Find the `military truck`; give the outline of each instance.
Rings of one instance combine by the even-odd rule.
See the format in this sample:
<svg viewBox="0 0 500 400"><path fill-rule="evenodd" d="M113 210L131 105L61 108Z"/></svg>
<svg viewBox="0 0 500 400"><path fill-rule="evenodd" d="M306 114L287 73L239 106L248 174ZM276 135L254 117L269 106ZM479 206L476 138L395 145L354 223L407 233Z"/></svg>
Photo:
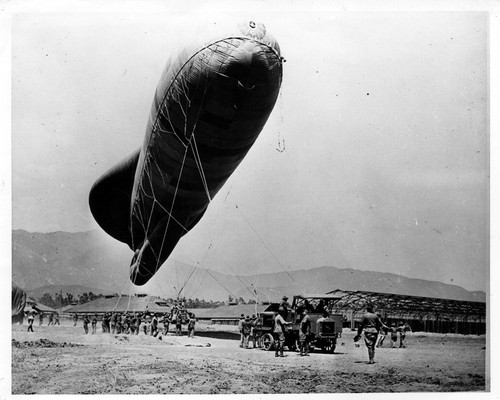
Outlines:
<svg viewBox="0 0 500 400"><path fill-rule="evenodd" d="M295 295L285 320L293 324L288 326L285 335L285 345L290 351L294 351L298 348L299 330L303 310L307 309L309 313L311 324L311 332L308 341L311 350L318 348L325 352L332 353L335 351L337 339L341 337L342 332L343 318L342 314L331 314L330 312L333 307L334 303L340 299L339 297L324 295ZM275 341L273 334L274 319L279 310L279 303L273 303L266 311L260 314L258 322L255 328L255 333L259 346L267 350L273 350ZM326 312L327 317L324 316Z"/></svg>

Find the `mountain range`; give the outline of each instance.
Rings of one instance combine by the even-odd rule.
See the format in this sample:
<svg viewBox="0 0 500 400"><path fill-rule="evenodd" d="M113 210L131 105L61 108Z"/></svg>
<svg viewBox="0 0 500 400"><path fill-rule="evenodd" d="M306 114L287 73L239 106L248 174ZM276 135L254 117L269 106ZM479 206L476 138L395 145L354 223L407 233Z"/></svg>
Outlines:
<svg viewBox="0 0 500 400"><path fill-rule="evenodd" d="M12 267L13 281L37 299L44 293L54 294L60 291L77 295L89 290L95 294L130 293L145 293L167 297L183 296L208 300L227 300L229 296L238 298L277 301L283 295L291 296L298 293L323 294L336 289L368 291L471 301L486 301L486 293L481 291L469 291L461 287L440 282L409 278L395 274L324 266L292 271L277 272L255 275L238 275L221 273L173 260L166 263L149 283L142 287L135 286L128 281L128 269L131 253L127 248L110 246L104 241L100 232L95 231L72 233L67 232L33 233L22 230L12 230Z"/></svg>

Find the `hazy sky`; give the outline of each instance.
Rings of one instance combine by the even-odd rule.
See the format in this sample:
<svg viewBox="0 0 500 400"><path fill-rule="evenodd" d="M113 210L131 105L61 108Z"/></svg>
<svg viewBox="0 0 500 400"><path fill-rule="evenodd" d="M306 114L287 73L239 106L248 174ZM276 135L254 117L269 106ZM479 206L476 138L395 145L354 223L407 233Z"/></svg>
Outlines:
<svg viewBox="0 0 500 400"><path fill-rule="evenodd" d="M344 7L302 6L281 7L279 2L254 2L247 8L239 7L234 14L222 1L218 7L178 11L144 8L143 12L18 13L12 18L12 228L43 232L100 230L87 208L89 188L100 175L141 145L155 88L169 54L195 33L203 32L203 24L251 19L263 22L279 42L286 61L281 95L268 122L251 151L212 202L199 225L181 240L170 258L228 273L257 273L310 268L324 265L386 272L456 284L471 290L486 290L488 282L489 248L488 13L469 11L361 12ZM285 141L285 152L276 151L279 138ZM124 244L123 253L133 255Z"/></svg>

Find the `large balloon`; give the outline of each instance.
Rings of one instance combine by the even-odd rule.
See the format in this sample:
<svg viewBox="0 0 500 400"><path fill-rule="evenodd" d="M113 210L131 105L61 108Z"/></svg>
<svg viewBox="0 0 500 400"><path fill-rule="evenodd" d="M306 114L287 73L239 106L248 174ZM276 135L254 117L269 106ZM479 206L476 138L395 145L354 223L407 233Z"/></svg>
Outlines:
<svg viewBox="0 0 500 400"><path fill-rule="evenodd" d="M142 148L131 155L98 179L91 189L89 201L92 214L98 223L109 235L127 244L135 252L130 267L130 277L133 283L141 285L148 281L169 256L181 237L194 227L206 211L208 204L242 160L263 128L276 102L282 79L282 60L278 43L267 33L264 25L251 21L235 26L234 31L199 45L184 49L168 61L156 90Z"/></svg>
<svg viewBox="0 0 500 400"><path fill-rule="evenodd" d="M26 294L24 290L23 290L12 281L12 315L11 313L13 323L20 322L22 323L24 315L24 310L26 303Z"/></svg>

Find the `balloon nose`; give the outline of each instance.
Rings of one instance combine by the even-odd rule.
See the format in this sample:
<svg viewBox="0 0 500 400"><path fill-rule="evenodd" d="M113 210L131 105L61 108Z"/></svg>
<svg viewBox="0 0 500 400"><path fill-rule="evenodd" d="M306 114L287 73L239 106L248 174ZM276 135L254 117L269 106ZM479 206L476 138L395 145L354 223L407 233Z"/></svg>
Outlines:
<svg viewBox="0 0 500 400"><path fill-rule="evenodd" d="M236 49L232 55L231 59L225 72L225 74L239 81L241 85L250 90L261 79L263 75L266 75L269 64L268 58L270 55L274 56L266 46L252 40L244 42L241 46Z"/></svg>

